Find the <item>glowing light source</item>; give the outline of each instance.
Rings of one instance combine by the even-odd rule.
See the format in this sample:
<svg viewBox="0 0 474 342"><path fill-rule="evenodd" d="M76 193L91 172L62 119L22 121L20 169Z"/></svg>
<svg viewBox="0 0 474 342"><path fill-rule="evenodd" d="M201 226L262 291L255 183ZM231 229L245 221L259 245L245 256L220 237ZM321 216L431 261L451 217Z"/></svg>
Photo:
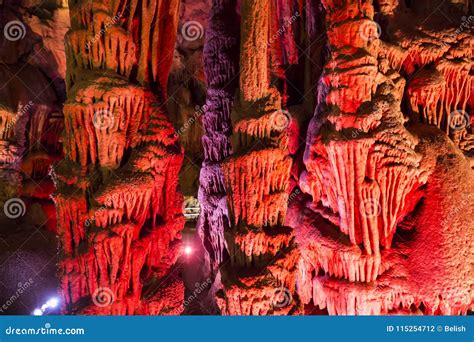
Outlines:
<svg viewBox="0 0 474 342"><path fill-rule="evenodd" d="M46 302L46 305L49 305L47 306L51 308L55 308L57 307L59 303L59 299L55 297L52 298Z"/></svg>
<svg viewBox="0 0 474 342"><path fill-rule="evenodd" d="M36 316L41 316L49 309L53 309L57 307L59 303L59 299L55 297L51 297L46 303L41 306L41 308L37 308L33 311L33 315Z"/></svg>
<svg viewBox="0 0 474 342"><path fill-rule="evenodd" d="M184 248L184 252L186 255L190 255L192 253L192 249L191 246L187 246Z"/></svg>

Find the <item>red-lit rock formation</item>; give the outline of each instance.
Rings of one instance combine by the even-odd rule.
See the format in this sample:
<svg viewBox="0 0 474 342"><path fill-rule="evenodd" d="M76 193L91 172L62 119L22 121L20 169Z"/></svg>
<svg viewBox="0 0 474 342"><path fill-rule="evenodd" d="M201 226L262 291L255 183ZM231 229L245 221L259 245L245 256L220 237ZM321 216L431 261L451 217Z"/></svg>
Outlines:
<svg viewBox="0 0 474 342"><path fill-rule="evenodd" d="M291 229L283 226L288 198L289 184L289 174L292 162L287 149L288 137L286 131L290 119L282 109L280 95L276 88L270 86L270 72L268 60L268 54L270 18L271 6L269 0L249 1L242 1L241 45L240 56L240 100L233 115L233 154L225 160L223 166L224 180L228 195L230 228L224 232L231 260L220 267L223 291L218 292L217 303L223 314L254 315L281 314L293 314L299 311L299 301L295 293L295 274L298 257Z"/></svg>
<svg viewBox="0 0 474 342"><path fill-rule="evenodd" d="M323 1L330 55L319 83L317 108L309 128L304 161L306 168L300 179L300 188L311 197L292 204L287 222L296 229L297 239L302 256L299 265L298 290L304 303L312 303L328 310L329 314L382 314L422 307L426 314L459 314L473 308L473 297L469 290L474 283L471 266L474 250L469 238L474 228L469 217L473 208L472 189L459 189L459 176L472 185L472 172L466 159L440 132L423 125L406 127L407 119L401 111L406 80L400 75L399 70L416 75L410 78L407 95L413 112L421 108L426 122L446 129L446 117L455 106L464 112L470 98L470 63L465 60L467 50L451 54L451 58L440 59L444 52L427 48L426 38L420 38L419 43L401 41L400 46L380 41L381 27L375 21L372 1L329 1ZM396 1L385 1L380 7L390 24L403 26L396 13L403 10ZM446 206L447 202L464 203L462 212ZM436 61L436 68L414 72L416 68ZM445 168L455 164L457 176ZM453 194L447 194L448 187L453 187ZM413 231L401 233L402 228ZM461 252L452 253L453 248ZM454 269L462 264L458 272Z"/></svg>
<svg viewBox="0 0 474 342"><path fill-rule="evenodd" d="M455 18L460 18L454 27L451 23L447 27L445 18L435 15L425 20L425 14L408 10L401 2L396 10L392 11L384 10L382 13L387 24L387 34L396 44L389 56L390 60L407 74L407 96L412 120L424 122L438 127L451 137L456 144L472 159L474 155L473 144L474 139L471 122L472 118L469 112L474 103L472 93L474 78L472 71L473 44L471 27L474 22L474 16L463 16L456 14ZM408 22L421 22L425 24L415 27L405 24ZM442 6L441 11L449 12L448 8Z"/></svg>
<svg viewBox="0 0 474 342"><path fill-rule="evenodd" d="M176 314L181 312L184 293L183 283L174 276L173 266L180 254L180 232L183 226L182 197L177 189L178 174L182 159L182 152L163 105L168 75L172 60L177 23L179 2L175 0L161 0L146 2L133 0L124 2L93 2L81 1L71 5L71 30L66 37L68 99L64 107L65 129L63 141L66 158L54 166L54 178L57 190L54 196L58 215L58 231L63 252L60 268L61 288L65 313L102 314Z"/></svg>

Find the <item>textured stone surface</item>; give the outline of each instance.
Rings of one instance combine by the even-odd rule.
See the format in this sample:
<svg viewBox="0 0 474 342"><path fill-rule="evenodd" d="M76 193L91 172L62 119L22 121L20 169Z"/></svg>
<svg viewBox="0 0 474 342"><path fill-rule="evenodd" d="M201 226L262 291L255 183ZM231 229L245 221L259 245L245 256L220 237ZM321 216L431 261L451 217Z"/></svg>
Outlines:
<svg viewBox="0 0 474 342"><path fill-rule="evenodd" d="M178 190L178 174L182 159L182 152L164 106L159 104L165 100L167 79L171 65L178 14L178 1L168 0L143 3L133 0L127 3L83 2L76 3L71 10L82 14L71 18L72 28L65 39L68 65L68 99L64 107L65 129L63 141L66 159L55 165L53 174L57 190L54 195L58 216L58 228L63 254L60 264L61 289L63 296L63 310L67 313L100 314L176 314L181 312L184 293L182 280L170 281L173 266L181 253L180 232L184 224L181 205L182 197Z"/></svg>

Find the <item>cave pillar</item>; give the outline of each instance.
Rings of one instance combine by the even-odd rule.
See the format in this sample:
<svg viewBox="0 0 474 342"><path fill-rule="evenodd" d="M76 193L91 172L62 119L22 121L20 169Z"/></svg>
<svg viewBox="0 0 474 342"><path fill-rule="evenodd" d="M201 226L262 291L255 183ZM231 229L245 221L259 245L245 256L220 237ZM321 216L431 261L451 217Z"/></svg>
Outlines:
<svg viewBox="0 0 474 342"><path fill-rule="evenodd" d="M288 180L292 162L288 154L288 139L286 131L289 118L287 113L281 108L281 97L278 91L269 84L269 49L268 49L271 8L269 0L244 0L242 4L240 59L240 98L232 115L233 130L232 141L233 154L224 161L223 170L228 197L230 228L224 233L229 253L229 261L220 267L223 290L217 293L217 302L223 314L240 315L296 314L299 309L299 302L295 294L295 269L298 256L294 244L292 230L284 225L288 198Z"/></svg>
<svg viewBox="0 0 474 342"><path fill-rule="evenodd" d="M53 176L57 190L54 195L58 219L58 231L62 253L59 268L64 313L91 314L179 314L182 310L184 287L174 266L181 252L180 238L184 220L182 214L182 197L178 190L178 175L183 155L172 125L162 104L166 98L166 85L172 59L177 25L179 0L159 0L145 1L132 0L128 1L86 1L70 2L71 28L66 37L67 71L67 100L64 107L65 125L63 140L65 159L54 165Z"/></svg>

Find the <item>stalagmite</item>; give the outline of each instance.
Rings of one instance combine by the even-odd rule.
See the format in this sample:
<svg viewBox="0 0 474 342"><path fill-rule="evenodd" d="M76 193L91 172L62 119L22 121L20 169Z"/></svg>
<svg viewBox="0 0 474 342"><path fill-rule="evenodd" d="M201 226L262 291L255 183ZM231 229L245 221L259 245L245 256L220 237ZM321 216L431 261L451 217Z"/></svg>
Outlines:
<svg viewBox="0 0 474 342"><path fill-rule="evenodd" d="M295 292L295 273L298 256L291 229L282 225L286 214L289 186L289 175L292 162L288 154L288 138L286 130L290 119L282 108L281 95L275 87L270 86L270 78L268 56L270 17L270 1L266 0L253 1L245 0L242 4L242 23L240 61L240 100L236 105L235 114L232 118L233 126L233 153L223 164L223 174L228 196L230 228L224 232L231 260L221 266L222 290L217 293L217 303L223 314L236 315L297 314L300 309L300 304Z"/></svg>
<svg viewBox="0 0 474 342"><path fill-rule="evenodd" d="M308 195L291 204L286 222L295 229L301 256L298 266L298 292L303 302L312 304L338 315L357 314L366 315L396 313L400 308L406 312L421 308L425 314L464 314L473 307L473 296L468 294L474 280L467 269L474 256L472 244L467 242L473 223L462 218L472 206L471 190L465 188L447 196L444 188L458 184L446 168L446 158L455 164L455 168L471 185L469 165L456 148L448 143L442 132L432 130L427 124L437 126L452 137L448 115L457 109L467 117L471 89L470 64L466 59L467 53L445 54L450 46L435 50L434 39L414 37L399 31L403 24L397 15L402 6L396 1L379 4L390 33L400 40L388 44L380 40L382 27L374 22L372 1L343 2L324 0L330 55L319 83L319 95L315 115L310 124L304 158L305 168L299 180L301 189ZM411 75L406 88L413 122L421 121L425 124L405 127L407 119L401 111L406 82L401 72ZM461 201L464 211L444 207L444 202L433 194L442 191L444 198L453 197L453 203ZM457 257L446 250L446 241L452 241L461 252ZM414 231L408 239L400 239L401 229ZM454 264L467 265L454 272ZM434 68L418 69L433 62ZM451 234L455 228L459 234L454 239Z"/></svg>
<svg viewBox="0 0 474 342"><path fill-rule="evenodd" d="M68 64L68 98L64 107L65 129L63 140L65 159L55 165L53 175L57 190L54 195L58 216L58 228L63 254L60 264L61 291L64 299L63 312L68 313L97 314L177 314L181 312L184 293L184 286L181 280L169 281L169 276L180 253L180 233L184 223L181 211L182 198L177 188L179 170L182 160L182 152L173 128L161 103L165 100L167 79L171 63L170 52L173 48L178 16L178 0L162 0L143 3L134 0L126 2L77 2L70 9L80 14L72 18L72 28L65 39ZM141 32L141 37L136 37L136 32Z"/></svg>
<svg viewBox="0 0 474 342"><path fill-rule="evenodd" d="M51 254L49 281L60 295L57 313L87 315L177 315L184 314L273 315L327 314L332 315L466 315L474 311L474 220L474 124L472 12L474 1L466 0L151 0L0 0L0 253L0 261L25 254L37 256L48 248ZM16 262L0 269L0 284L7 289L17 286ZM57 235L57 242L37 246L29 231L40 237ZM23 293L25 300L49 292L37 279L38 290ZM19 209L13 215L6 209L12 199Z"/></svg>

